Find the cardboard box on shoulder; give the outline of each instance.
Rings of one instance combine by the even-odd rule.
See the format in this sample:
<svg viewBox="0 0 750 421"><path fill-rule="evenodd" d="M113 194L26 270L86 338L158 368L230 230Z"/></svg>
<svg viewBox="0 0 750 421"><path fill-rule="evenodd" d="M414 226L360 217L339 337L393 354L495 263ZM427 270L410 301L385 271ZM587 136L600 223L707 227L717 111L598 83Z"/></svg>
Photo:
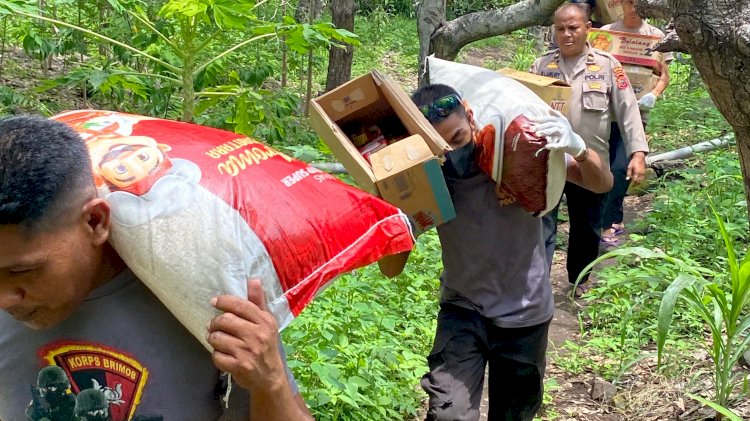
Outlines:
<svg viewBox="0 0 750 421"><path fill-rule="evenodd" d="M596 7L593 13L596 15L597 21L603 24L607 24L612 23L623 18L624 14L622 4L622 0L596 0Z"/></svg>
<svg viewBox="0 0 750 421"><path fill-rule="evenodd" d="M451 149L418 109L399 85L377 71L353 80L311 101L310 107L311 125L361 188L381 197L402 210L410 219L417 233L425 231L455 217L455 211L440 168L440 157ZM369 132L374 124L378 127L388 145L373 151L365 149L361 150L352 142L355 137L361 145L363 129Z"/></svg>
<svg viewBox="0 0 750 421"><path fill-rule="evenodd" d="M588 39L592 47L610 53L619 61L623 64L630 64L640 66L647 67L661 71L662 61L663 63L662 54L658 52L648 52L648 49L653 47L661 38L656 36L598 29L590 29L588 35Z"/></svg>
<svg viewBox="0 0 750 421"><path fill-rule="evenodd" d="M497 71L500 73L512 78L527 87L554 109L566 115L568 111L568 106L572 92L572 87L567 83L559 79L538 75L509 68L504 68Z"/></svg>
<svg viewBox="0 0 750 421"><path fill-rule="evenodd" d="M421 136L417 134L397 142L372 154L370 159L378 190L383 199L397 206L409 216L417 231L421 232L455 217L455 211L445 183L438 159L433 154Z"/></svg>
<svg viewBox="0 0 750 421"><path fill-rule="evenodd" d="M636 98L639 99L647 93L651 92L655 86L658 79L658 76L653 73L653 69L640 66L630 65L623 65L623 68L631 84L636 95Z"/></svg>

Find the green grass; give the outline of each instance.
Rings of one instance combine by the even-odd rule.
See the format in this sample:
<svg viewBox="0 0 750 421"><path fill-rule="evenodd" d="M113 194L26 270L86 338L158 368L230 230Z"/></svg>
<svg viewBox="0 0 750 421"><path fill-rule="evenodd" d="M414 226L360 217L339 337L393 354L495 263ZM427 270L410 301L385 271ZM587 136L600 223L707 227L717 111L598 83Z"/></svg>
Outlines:
<svg viewBox="0 0 750 421"><path fill-rule="evenodd" d="M671 81L662 99L658 100L654 109L651 114L646 133L650 136L650 147L652 152L663 152L690 145L706 140L714 139L731 131L731 127L715 106L705 88L701 84L697 87L688 87L688 79L690 70L688 66L674 61L670 67Z"/></svg>
<svg viewBox="0 0 750 421"><path fill-rule="evenodd" d="M419 45L417 41L417 30L415 20L390 15L384 23L379 21L377 17L365 19L360 17L356 18L355 27L357 33L361 38L362 45L356 48L352 70L352 77L354 78L368 73L375 68L401 81L411 81L415 87L418 68Z"/></svg>

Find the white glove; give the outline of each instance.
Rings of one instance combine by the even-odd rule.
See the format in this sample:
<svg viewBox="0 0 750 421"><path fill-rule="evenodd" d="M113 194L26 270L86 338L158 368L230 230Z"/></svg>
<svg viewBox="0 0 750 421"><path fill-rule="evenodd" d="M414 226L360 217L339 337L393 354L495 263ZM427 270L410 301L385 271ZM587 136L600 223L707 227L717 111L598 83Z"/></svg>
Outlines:
<svg viewBox="0 0 750 421"><path fill-rule="evenodd" d="M578 134L574 132L568 120L557 111L554 115L535 117L529 118L533 125L531 128L538 137L546 137L547 141L545 148L549 150L560 150L574 157L581 155L587 148L583 140Z"/></svg>
<svg viewBox="0 0 750 421"><path fill-rule="evenodd" d="M646 94L638 101L639 108L642 110L649 110L653 108L657 99L656 95L654 95L654 94L650 92Z"/></svg>

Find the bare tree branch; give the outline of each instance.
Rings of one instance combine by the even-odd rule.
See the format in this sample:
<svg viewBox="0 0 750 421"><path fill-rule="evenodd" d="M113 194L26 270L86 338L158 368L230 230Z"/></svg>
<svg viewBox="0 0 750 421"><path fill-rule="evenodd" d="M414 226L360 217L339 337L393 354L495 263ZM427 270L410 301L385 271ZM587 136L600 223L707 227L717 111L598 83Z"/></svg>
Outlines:
<svg viewBox="0 0 750 421"><path fill-rule="evenodd" d="M478 40L502 34L509 33L515 30L546 23L554 11L564 0L526 0L501 9L474 13L462 16L450 22L446 22L437 29L431 38L432 48L437 57L454 60L461 48L470 43Z"/></svg>
<svg viewBox="0 0 750 421"><path fill-rule="evenodd" d="M468 14L448 22L443 22L437 26L431 37L431 50L437 57L452 60L456 57L461 48L472 42L489 37L512 32L518 29L545 24L556 9L565 0L524 0L510 6L500 9Z"/></svg>

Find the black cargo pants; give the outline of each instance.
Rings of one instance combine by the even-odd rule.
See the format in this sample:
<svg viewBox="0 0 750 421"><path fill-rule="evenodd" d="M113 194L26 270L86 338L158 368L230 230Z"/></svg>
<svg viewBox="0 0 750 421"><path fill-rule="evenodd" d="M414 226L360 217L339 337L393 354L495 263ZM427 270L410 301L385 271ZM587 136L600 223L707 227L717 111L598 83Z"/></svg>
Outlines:
<svg viewBox="0 0 750 421"><path fill-rule="evenodd" d="M433 348L428 358L429 372L422 377L421 384L429 396L429 405L426 421L477 421L480 416L480 405L484 382L485 368L489 363L489 409L488 420L493 421L531 421L542 404L543 389L549 321L535 326L520 328L502 328L495 325L476 311L449 304L443 304L438 315L437 330Z"/></svg>

